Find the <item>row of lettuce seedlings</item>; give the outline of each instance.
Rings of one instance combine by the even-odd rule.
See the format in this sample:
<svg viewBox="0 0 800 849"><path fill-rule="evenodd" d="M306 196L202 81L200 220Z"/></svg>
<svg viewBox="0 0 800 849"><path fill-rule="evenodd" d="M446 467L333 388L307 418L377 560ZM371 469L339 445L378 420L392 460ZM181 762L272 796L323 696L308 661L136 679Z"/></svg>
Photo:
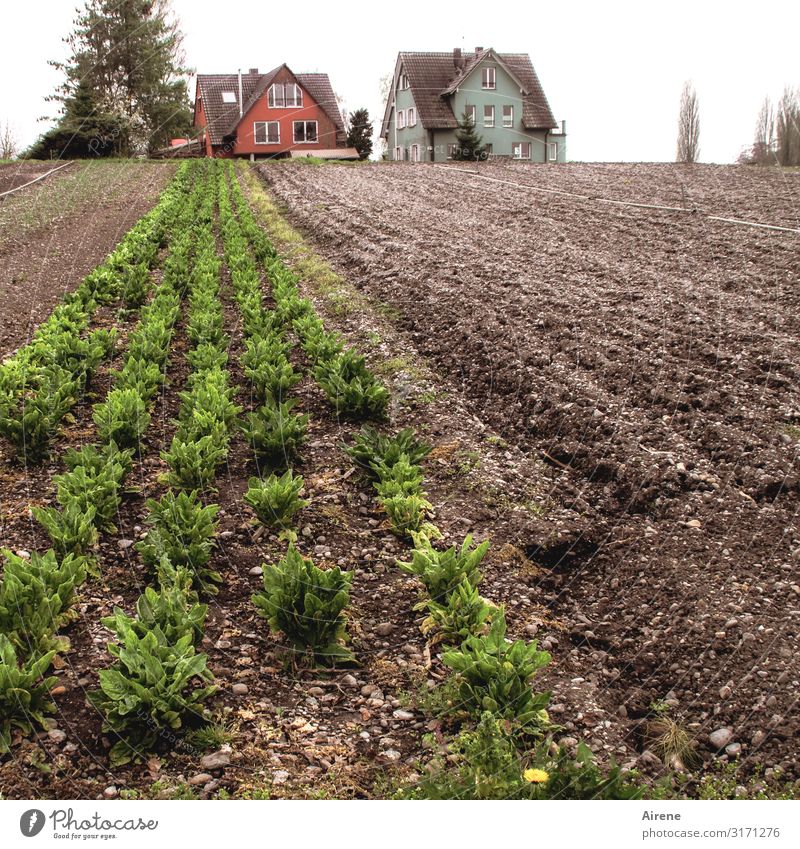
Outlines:
<svg viewBox="0 0 800 849"><path fill-rule="evenodd" d="M136 331L131 334L124 367L114 374L115 388L93 411L103 445L67 450L62 458L68 471L55 477L57 508L32 508L32 513L50 537L53 547L43 555L36 552L25 558L4 550L5 563L0 591L0 751L8 751L14 728L25 734L46 723L46 716L56 710L49 692L58 679L46 676L56 654L67 650L69 641L57 632L76 617L74 608L77 592L89 573L98 570L94 557L99 531L113 530L124 478L131 468L133 450L119 445L113 439L116 402L112 392L132 387L149 398L154 394L162 378L146 368L155 339L164 335L152 329L174 320L171 310L158 295L144 311ZM26 374L21 400L23 407L47 408L48 381L55 375L69 383L64 374L71 374L85 388L95 357L91 351L99 342L97 331L84 340L81 336L98 304L122 299L130 309L145 301L149 286L149 269L156 264L159 249L185 216L183 210L193 182L188 166L183 165L152 211L140 220L103 264L93 271L40 328L31 343L3 365L3 376ZM46 456L63 412L63 406L50 417L46 439L38 443L37 456ZM167 280L181 246L175 245L166 263L164 275ZM24 420L22 444L27 446L33 423ZM144 373L152 379L151 392L145 392ZM73 359L65 358L64 351L73 351ZM135 278L135 295L130 282Z"/></svg>
<svg viewBox="0 0 800 849"><path fill-rule="evenodd" d="M587 747L580 745L577 758L564 748L552 745L552 735L556 730L546 710L551 694L532 691L532 678L551 661L549 653L539 650L535 641L509 640L504 609L480 596L481 564L489 549L489 540L476 546L469 535L458 545L442 547L442 534L431 520L433 508L425 491L422 464L431 448L418 441L409 427L392 436L366 425L351 444L343 447L372 488L394 534L412 543L410 561L398 561L398 568L420 581L420 600L414 609L425 614L419 627L431 645L441 647L441 662L451 671L440 700L445 716L467 722L466 730L453 740L442 758L433 760L431 774L404 794L417 797L520 796L531 798L634 798L642 793L615 764L607 771L600 770ZM234 181L233 192L243 230L249 235L254 252L267 271L279 309L292 324L312 364L314 376L340 417L384 419L389 395L368 370L362 358L344 348L341 336L326 331L310 303L299 295L296 276L282 262L265 233L257 225L238 182ZM313 612L327 627L334 646L345 638L344 597ZM278 600L291 610L293 594L285 593ZM489 789L480 787L488 769L498 772L488 780ZM449 775L460 756L456 779L441 778ZM331 598L320 592L319 599Z"/></svg>
<svg viewBox="0 0 800 849"><path fill-rule="evenodd" d="M243 213L238 183L230 167L223 167L219 175L219 209L225 253L243 323L245 346L243 365L259 406L247 415L242 430L253 452L259 475L250 479L245 501L254 511L259 522L289 542L286 554L276 563L263 565L263 590L252 597L258 614L267 620L272 632L288 638L297 659L310 656L311 662L329 665L353 660L353 655L343 642L346 637L343 612L349 601L352 574L335 567L323 571L297 549L293 519L309 502L301 497L304 481L291 468L306 438L309 416L294 412L297 400L287 396L301 378L289 361L293 304L282 291L273 289L275 310L264 310L261 278L256 258L263 258L261 232ZM236 213L231 204L231 193L237 202Z"/></svg>

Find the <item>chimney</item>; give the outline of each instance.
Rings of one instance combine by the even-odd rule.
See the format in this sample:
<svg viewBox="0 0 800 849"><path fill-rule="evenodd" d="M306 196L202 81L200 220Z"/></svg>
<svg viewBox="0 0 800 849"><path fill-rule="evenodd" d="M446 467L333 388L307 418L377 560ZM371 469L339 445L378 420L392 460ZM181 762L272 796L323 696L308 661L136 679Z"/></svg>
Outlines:
<svg viewBox="0 0 800 849"><path fill-rule="evenodd" d="M243 97L242 86L242 73L240 68L238 72L239 106L240 120L243 116L243 105L242 101Z"/></svg>
<svg viewBox="0 0 800 849"><path fill-rule="evenodd" d="M453 61L454 67L460 69L462 66L462 52L460 47L458 47L453 49Z"/></svg>
<svg viewBox="0 0 800 849"><path fill-rule="evenodd" d="M258 68L250 68L249 70L249 74L252 75L258 75L259 71Z"/></svg>
<svg viewBox="0 0 800 849"><path fill-rule="evenodd" d="M566 136L566 120L562 120L561 123L561 133Z"/></svg>
<svg viewBox="0 0 800 849"><path fill-rule="evenodd" d="M482 46L477 46L475 49L475 53L478 54L482 53L484 49Z"/></svg>

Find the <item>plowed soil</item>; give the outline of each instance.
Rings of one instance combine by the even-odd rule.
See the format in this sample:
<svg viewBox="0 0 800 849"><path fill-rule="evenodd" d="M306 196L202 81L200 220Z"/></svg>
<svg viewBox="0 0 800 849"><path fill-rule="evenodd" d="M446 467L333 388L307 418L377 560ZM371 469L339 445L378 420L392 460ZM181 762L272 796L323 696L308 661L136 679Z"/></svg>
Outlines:
<svg viewBox="0 0 800 849"><path fill-rule="evenodd" d="M175 169L173 164L125 162L83 162L75 164L23 190L0 201L0 357L6 356L26 341L65 293L77 287L83 277L107 255L130 227L153 206ZM0 169L0 187L21 184L52 167L51 163L10 163Z"/></svg>
<svg viewBox="0 0 800 849"><path fill-rule="evenodd" d="M554 520L531 525L524 547L545 572L536 585L540 597L570 628L549 640L557 663L579 651L585 667L574 680L593 687L603 711L622 720L629 740L641 734L640 721L664 704L706 746L709 732L729 727L733 744L728 755L797 777L797 636L800 629L800 530L797 523L800 470L798 235L710 220L711 214L797 228L800 175L735 167L482 165L468 174L450 167L404 165L314 168L301 165L263 165L260 172L289 215L342 274L384 307L417 351L469 394L472 409L529 456L543 461ZM694 212L666 211L600 203L598 197L680 207ZM571 727L594 724L582 716Z"/></svg>

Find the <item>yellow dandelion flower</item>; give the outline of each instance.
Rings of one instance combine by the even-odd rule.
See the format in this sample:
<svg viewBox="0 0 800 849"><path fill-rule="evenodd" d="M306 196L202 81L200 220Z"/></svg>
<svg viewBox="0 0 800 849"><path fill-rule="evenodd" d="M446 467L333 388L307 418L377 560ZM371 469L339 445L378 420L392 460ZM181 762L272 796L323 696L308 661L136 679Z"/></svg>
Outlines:
<svg viewBox="0 0 800 849"><path fill-rule="evenodd" d="M527 770L522 774L525 780L530 783L546 783L549 779L549 775L545 770L532 768Z"/></svg>

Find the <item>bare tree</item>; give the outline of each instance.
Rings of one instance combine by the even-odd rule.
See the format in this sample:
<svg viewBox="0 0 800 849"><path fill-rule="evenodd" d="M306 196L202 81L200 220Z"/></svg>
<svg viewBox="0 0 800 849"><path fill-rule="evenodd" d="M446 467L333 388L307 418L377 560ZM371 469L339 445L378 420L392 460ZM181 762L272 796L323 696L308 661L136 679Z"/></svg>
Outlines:
<svg viewBox="0 0 800 849"><path fill-rule="evenodd" d="M755 136L752 151L752 161L758 164L765 165L774 162L776 142L775 135L775 118L773 106L770 98L766 97L760 109L756 125Z"/></svg>
<svg viewBox="0 0 800 849"><path fill-rule="evenodd" d="M699 137L700 133L699 104L696 92L691 82L688 81L684 83L681 95L678 129L677 151L676 162L692 163L696 162L699 154Z"/></svg>
<svg viewBox="0 0 800 849"><path fill-rule="evenodd" d="M19 151L19 142L15 131L9 121L0 122L0 159L4 160L9 159L13 159Z"/></svg>
<svg viewBox="0 0 800 849"><path fill-rule="evenodd" d="M776 126L776 134L777 156L779 164L785 166L800 165L800 89L792 89L787 87L778 103L775 122Z"/></svg>

